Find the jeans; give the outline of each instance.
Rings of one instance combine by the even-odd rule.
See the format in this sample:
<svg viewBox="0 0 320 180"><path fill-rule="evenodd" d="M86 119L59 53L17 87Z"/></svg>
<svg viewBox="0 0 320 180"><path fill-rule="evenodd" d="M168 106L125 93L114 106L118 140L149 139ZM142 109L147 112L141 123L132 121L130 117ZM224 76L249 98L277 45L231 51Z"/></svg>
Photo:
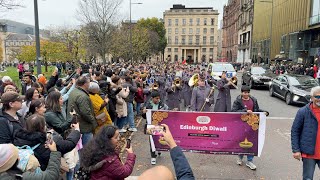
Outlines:
<svg viewBox="0 0 320 180"><path fill-rule="evenodd" d="M117 119L117 124L116 124L119 129L122 129L127 123L127 117L122 117Z"/></svg>
<svg viewBox="0 0 320 180"><path fill-rule="evenodd" d="M252 162L254 157L253 155L247 155L247 160L248 162ZM244 155L239 155L238 157L241 159L243 159Z"/></svg>
<svg viewBox="0 0 320 180"><path fill-rule="evenodd" d="M128 112L127 119L127 120L129 123L130 128L135 128L134 119L133 104L133 103L128 102L127 105L127 110L128 108L127 114Z"/></svg>
<svg viewBox="0 0 320 180"><path fill-rule="evenodd" d="M140 111L141 105L143 103L137 103L136 106L137 115L140 115Z"/></svg>
<svg viewBox="0 0 320 180"><path fill-rule="evenodd" d="M69 180L73 180L73 176L75 171L73 170L75 169L69 169L69 172L66 172L66 179Z"/></svg>
<svg viewBox="0 0 320 180"><path fill-rule="evenodd" d="M83 133L82 136L82 143L84 147L93 137L93 133Z"/></svg>
<svg viewBox="0 0 320 180"><path fill-rule="evenodd" d="M320 170L320 160L315 159L303 158L302 157L303 165L303 180L313 180L314 173L316 164L318 165L318 166Z"/></svg>

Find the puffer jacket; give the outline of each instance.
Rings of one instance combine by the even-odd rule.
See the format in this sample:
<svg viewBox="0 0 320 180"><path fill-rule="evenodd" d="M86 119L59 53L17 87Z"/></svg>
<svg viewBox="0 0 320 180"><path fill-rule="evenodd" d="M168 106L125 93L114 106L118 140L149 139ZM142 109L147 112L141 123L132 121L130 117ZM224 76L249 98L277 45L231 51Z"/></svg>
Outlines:
<svg viewBox="0 0 320 180"><path fill-rule="evenodd" d="M78 118L80 126L80 132L83 133L94 133L94 131L98 124L95 118L93 106L88 93L84 90L79 87L77 87L70 93L68 102L67 113L68 118L70 116L70 112L74 109L79 118Z"/></svg>
<svg viewBox="0 0 320 180"><path fill-rule="evenodd" d="M311 103L310 103L299 109L297 113L291 129L291 141L292 151L293 153L298 152L299 152L310 155L314 155L317 137L318 127L318 122L315 116L310 107Z"/></svg>
<svg viewBox="0 0 320 180"><path fill-rule="evenodd" d="M132 173L133 169L135 163L136 155L132 153L127 154L127 159L125 163L126 164L122 164L118 154L110 155L106 157L99 163L98 162L96 166L101 166L101 168L98 168L90 167L90 169L98 169L91 172L91 180L102 180L100 179L107 180L123 180L128 177Z"/></svg>
<svg viewBox="0 0 320 180"><path fill-rule="evenodd" d="M47 167L49 161L50 155L50 150L47 148L45 148L46 137L46 133L38 132L29 132L23 129L20 129L15 132L14 145L16 146L20 146L27 145L31 147L33 147L38 144L40 143L40 146L38 147L34 150L35 156L38 160L41 166L41 170L43 170L44 171ZM65 140L58 134L56 133L53 134L53 139L55 142L57 146L57 150L63 155L73 150L76 146L80 138L80 132L75 130L73 130Z"/></svg>

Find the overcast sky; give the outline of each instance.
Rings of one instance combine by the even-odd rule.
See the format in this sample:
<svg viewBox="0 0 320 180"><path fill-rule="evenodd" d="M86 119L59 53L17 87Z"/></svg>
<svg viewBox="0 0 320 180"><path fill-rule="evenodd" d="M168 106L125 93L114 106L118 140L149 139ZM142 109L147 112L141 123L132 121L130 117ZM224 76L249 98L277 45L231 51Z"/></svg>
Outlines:
<svg viewBox="0 0 320 180"><path fill-rule="evenodd" d="M80 24L76 17L76 11L78 7L78 0L38 0L40 28L47 28L51 26L75 26ZM137 20L141 18L154 17L163 18L163 12L171 8L173 4L183 4L187 7L212 7L220 12L219 19L219 23L222 18L223 5L227 3L227 0L132 0L132 3L139 2L144 3L140 5L132 5L132 19ZM0 12L0 19L8 19L17 21L28 24L34 24L34 17L33 0L22 0L25 8L21 8L16 10L12 10L7 12ZM124 0L121 9L122 19L129 19L129 0Z"/></svg>

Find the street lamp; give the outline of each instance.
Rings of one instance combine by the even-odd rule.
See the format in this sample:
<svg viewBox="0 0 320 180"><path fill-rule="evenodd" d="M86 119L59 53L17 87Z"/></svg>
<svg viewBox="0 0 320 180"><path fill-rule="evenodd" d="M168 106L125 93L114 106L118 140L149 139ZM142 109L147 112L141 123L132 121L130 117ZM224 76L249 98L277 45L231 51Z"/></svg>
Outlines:
<svg viewBox="0 0 320 180"><path fill-rule="evenodd" d="M132 41L132 4L139 4L139 5L144 3L132 3L131 0L130 1L130 59L132 64L133 62L133 57L132 53L133 55L132 50L133 47L131 46L133 46Z"/></svg>
<svg viewBox="0 0 320 180"><path fill-rule="evenodd" d="M42 73L41 70L40 53L40 42L39 31L39 27L38 10L38 4L37 0L34 0L34 8L35 24L35 30L36 46L36 59L37 69L37 73L38 75Z"/></svg>
<svg viewBox="0 0 320 180"><path fill-rule="evenodd" d="M274 6L273 0L269 1L261 1L259 2L267 3L271 3L272 7L272 10L270 20L270 44L269 55L269 59L268 63L270 66L271 58L271 54L272 38L272 34L273 22Z"/></svg>

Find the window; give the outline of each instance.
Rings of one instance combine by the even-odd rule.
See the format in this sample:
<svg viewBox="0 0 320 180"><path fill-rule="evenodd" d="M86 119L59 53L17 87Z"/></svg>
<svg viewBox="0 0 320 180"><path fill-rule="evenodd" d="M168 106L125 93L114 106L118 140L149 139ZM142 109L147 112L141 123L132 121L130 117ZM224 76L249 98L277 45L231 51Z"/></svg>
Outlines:
<svg viewBox="0 0 320 180"><path fill-rule="evenodd" d="M200 43L200 36L198 34L196 37L196 45L199 45Z"/></svg>
<svg viewBox="0 0 320 180"><path fill-rule="evenodd" d="M171 48L169 48L166 50L170 53L171 52Z"/></svg>
<svg viewBox="0 0 320 180"><path fill-rule="evenodd" d="M206 52L206 48L202 48L202 52L206 53L204 52Z"/></svg>
<svg viewBox="0 0 320 180"><path fill-rule="evenodd" d="M168 38L168 44L172 44L172 40L170 35Z"/></svg>
<svg viewBox="0 0 320 180"><path fill-rule="evenodd" d="M196 34L200 34L200 28L197 28L196 30Z"/></svg>
<svg viewBox="0 0 320 180"><path fill-rule="evenodd" d="M175 26L178 26L179 24L179 19L175 19Z"/></svg>
<svg viewBox="0 0 320 180"><path fill-rule="evenodd" d="M204 28L203 31L204 34L207 34L207 28Z"/></svg>
<svg viewBox="0 0 320 180"><path fill-rule="evenodd" d="M189 28L189 34L193 34L193 28Z"/></svg>
<svg viewBox="0 0 320 180"><path fill-rule="evenodd" d="M172 20L170 19L168 19L168 26L171 26L172 24Z"/></svg>
<svg viewBox="0 0 320 180"><path fill-rule="evenodd" d="M207 37L205 36L203 36L203 44L206 45Z"/></svg>
<svg viewBox="0 0 320 180"><path fill-rule="evenodd" d="M213 54L213 50L214 52L213 48L210 48L210 54Z"/></svg>
<svg viewBox="0 0 320 180"><path fill-rule="evenodd" d="M168 34L171 34L172 33L172 29L170 28L168 28Z"/></svg>
<svg viewBox="0 0 320 180"><path fill-rule="evenodd" d="M320 0L313 0L312 3L310 18L310 23L309 21L310 25L311 25L315 24L320 23Z"/></svg>
<svg viewBox="0 0 320 180"><path fill-rule="evenodd" d="M175 36L175 44L176 46L179 42L178 41L178 36Z"/></svg>
<svg viewBox="0 0 320 180"><path fill-rule="evenodd" d="M185 45L186 43L186 36L182 36L182 45Z"/></svg>
<svg viewBox="0 0 320 180"><path fill-rule="evenodd" d="M211 18L211 25L214 25L215 21L215 19L213 18Z"/></svg>
<svg viewBox="0 0 320 180"><path fill-rule="evenodd" d="M182 34L186 34L186 28L182 28Z"/></svg>
<svg viewBox="0 0 320 180"><path fill-rule="evenodd" d="M214 28L211 28L210 31L211 34L214 34Z"/></svg>
<svg viewBox="0 0 320 180"><path fill-rule="evenodd" d="M179 33L179 29L177 28L175 28L175 34L178 34Z"/></svg>
<svg viewBox="0 0 320 180"><path fill-rule="evenodd" d="M186 24L186 19L183 19L183 23L182 21L184 27Z"/></svg>
<svg viewBox="0 0 320 180"><path fill-rule="evenodd" d="M196 22L198 27L200 24L200 18L197 18Z"/></svg>
<svg viewBox="0 0 320 180"><path fill-rule="evenodd" d="M174 48L174 52L178 52L178 48Z"/></svg>
<svg viewBox="0 0 320 180"><path fill-rule="evenodd" d="M210 36L210 45L213 45L214 43L214 36Z"/></svg>
<svg viewBox="0 0 320 180"><path fill-rule="evenodd" d="M189 19L189 25L192 26L193 24L193 19Z"/></svg>
<svg viewBox="0 0 320 180"><path fill-rule="evenodd" d="M193 41L192 43L193 39L193 36L189 36L189 45L192 45Z"/></svg>
<svg viewBox="0 0 320 180"><path fill-rule="evenodd" d="M204 25L207 25L207 18L204 18Z"/></svg>

